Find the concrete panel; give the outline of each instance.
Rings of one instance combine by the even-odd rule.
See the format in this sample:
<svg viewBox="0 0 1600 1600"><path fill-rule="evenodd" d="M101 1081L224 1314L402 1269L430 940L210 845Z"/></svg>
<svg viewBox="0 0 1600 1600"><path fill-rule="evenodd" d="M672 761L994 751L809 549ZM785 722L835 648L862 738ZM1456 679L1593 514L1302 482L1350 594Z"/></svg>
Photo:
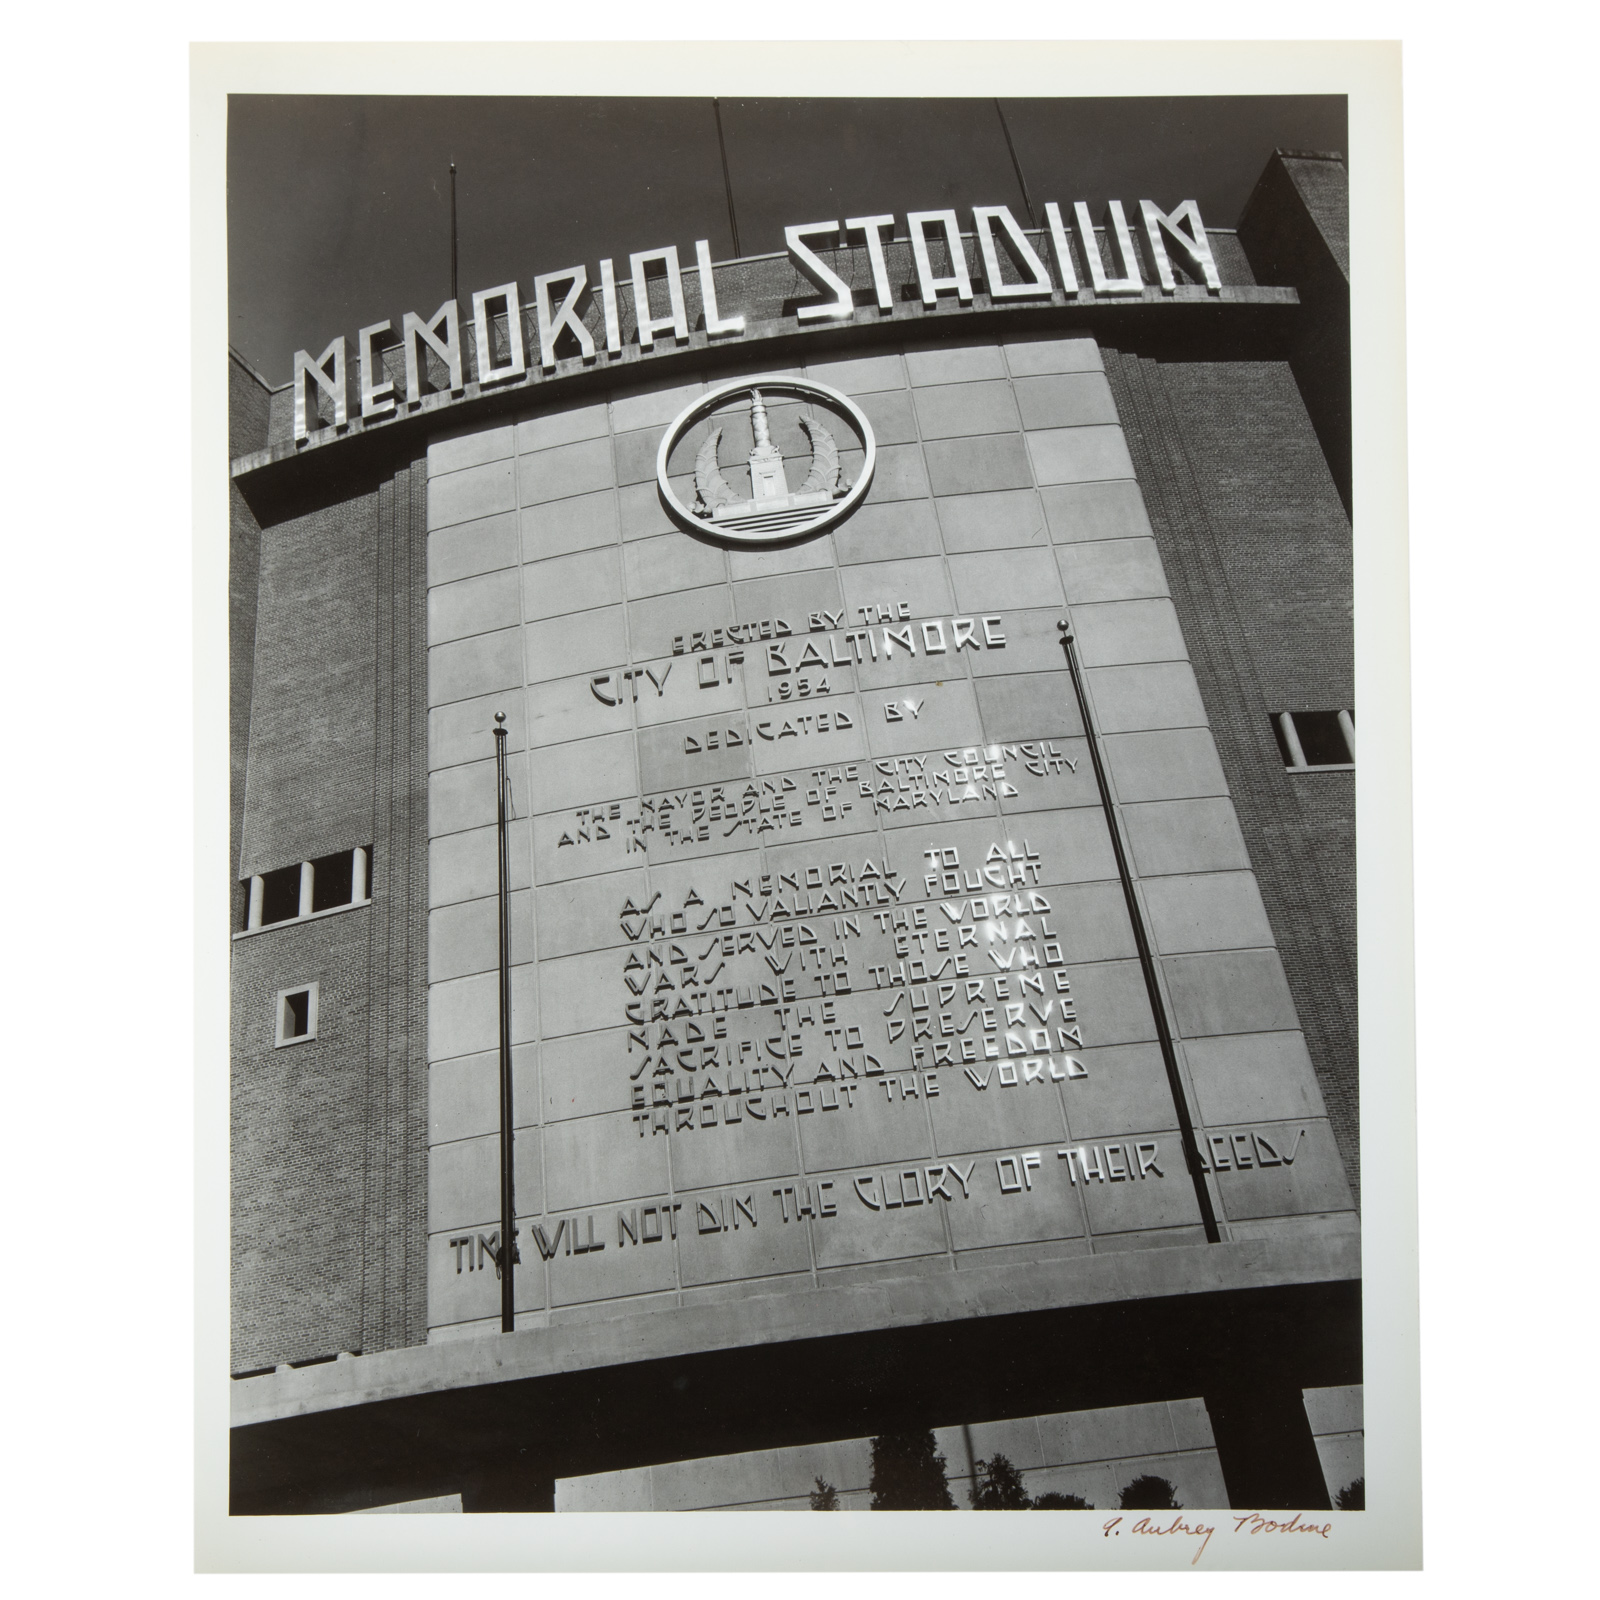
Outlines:
<svg viewBox="0 0 1600 1600"><path fill-rule="evenodd" d="M430 773L428 821L430 837L437 837L473 828L494 825L497 817L496 768L492 752L483 759ZM507 773L513 795L527 798L527 761L524 753L519 752L507 756Z"/></svg>
<svg viewBox="0 0 1600 1600"><path fill-rule="evenodd" d="M717 750L704 749L708 724L702 719L640 729L637 738L640 780L644 793L721 782L750 776L754 769L750 742L754 736L744 713L718 720L723 737ZM728 727L736 730L745 742L730 748L725 742ZM686 735L697 738L702 747L699 753L688 753L685 748Z"/></svg>
<svg viewBox="0 0 1600 1600"><path fill-rule="evenodd" d="M1231 803L1225 799L1201 799L1127 805L1122 813L1137 873L1147 876L1193 872L1214 872L1247 869L1250 863Z"/></svg>
<svg viewBox="0 0 1600 1600"><path fill-rule="evenodd" d="M481 1231L487 1240L498 1228L492 1223L483 1229L471 1229L473 1243L470 1257L466 1246L458 1250L450 1244L452 1234L442 1231L429 1237L427 1251L428 1304L430 1321L435 1325L429 1340L452 1336L479 1337L499 1332L500 1283L492 1261L485 1250L479 1267L477 1237ZM524 1270L517 1275L515 1309L519 1328L524 1325L522 1313L542 1311L544 1304L544 1273ZM528 1222L519 1218L519 1226L525 1230Z"/></svg>
<svg viewBox="0 0 1600 1600"><path fill-rule="evenodd" d="M839 579L832 569L807 571L783 576L745 580L734 585L734 607L736 620L751 621L783 617L798 636L807 632L809 614L825 610L836 612L841 604ZM798 646L793 653L798 656Z"/></svg>
<svg viewBox="0 0 1600 1600"><path fill-rule="evenodd" d="M589 610L619 602L623 599L618 552L615 547L604 547L529 563L525 569L525 603L527 620L531 622L571 612Z"/></svg>
<svg viewBox="0 0 1600 1600"><path fill-rule="evenodd" d="M1076 628L1080 662L1089 667L1187 659L1186 647L1172 602L1167 600L1147 599L1072 606L1072 619Z"/></svg>
<svg viewBox="0 0 1600 1600"><path fill-rule="evenodd" d="M1051 373L1100 372L1103 364L1098 346L1092 338L1041 338L1008 340L1003 347L1010 372L1018 378Z"/></svg>
<svg viewBox="0 0 1600 1600"><path fill-rule="evenodd" d="M872 504L924 497L929 493L929 481L922 448L916 445L888 445L878 449L869 499ZM854 471L846 459L845 464L847 477Z"/></svg>
<svg viewBox="0 0 1600 1600"><path fill-rule="evenodd" d="M1280 960L1275 950L1245 950L1167 958L1161 962L1173 1008L1176 1031L1185 1038L1298 1029L1298 1021Z"/></svg>
<svg viewBox="0 0 1600 1600"><path fill-rule="evenodd" d="M835 1110L817 1109L806 1115L795 1111L796 1099L793 1089L787 1095L808 1174L845 1174L834 1192L855 1207L858 1201L847 1191L848 1171L888 1162L926 1160L933 1158L933 1146L926 1115L917 1101L887 1103L881 1083L862 1079L851 1097L839 1095L840 1106ZM811 1093L809 1103L819 1105L819 1094Z"/></svg>
<svg viewBox="0 0 1600 1600"><path fill-rule="evenodd" d="M1114 426L1086 426L1034 432L1026 434L1028 449L1038 484L1045 485L1115 479L1132 479L1135 475L1121 428Z"/></svg>
<svg viewBox="0 0 1600 1600"><path fill-rule="evenodd" d="M1352 1486L1359 1479L1364 1479L1364 1434L1353 1434L1317 1437L1315 1442L1330 1500L1336 1504L1341 1491Z"/></svg>
<svg viewBox="0 0 1600 1600"><path fill-rule="evenodd" d="M865 395L857 402L872 428L878 446L914 443L918 440L917 418L909 391L901 389Z"/></svg>
<svg viewBox="0 0 1600 1600"><path fill-rule="evenodd" d="M1189 876L1144 878L1143 889L1152 940L1157 950L1167 953L1269 946L1274 941L1253 873L1247 872L1212 872Z"/></svg>
<svg viewBox="0 0 1600 1600"><path fill-rule="evenodd" d="M1328 1124L1323 1120L1310 1118L1248 1129L1206 1127L1203 1147L1215 1164L1215 1150L1209 1136L1223 1135L1232 1168L1218 1172L1215 1179L1228 1217L1243 1219L1346 1210L1352 1208L1349 1190ZM1243 1141L1248 1153L1242 1153L1231 1136L1236 1133L1265 1134L1279 1157L1294 1156L1275 1165L1241 1165L1244 1160L1255 1162L1260 1147L1252 1137Z"/></svg>
<svg viewBox="0 0 1600 1600"><path fill-rule="evenodd" d="M832 533L823 533L793 547L763 550L732 550L728 552L729 575L736 582L752 579L774 577L782 574L831 567L835 560Z"/></svg>
<svg viewBox="0 0 1600 1600"><path fill-rule="evenodd" d="M944 1255L946 1247L940 1202L896 1209L885 1214L871 1212L851 1194L842 1199L837 1216L815 1223L813 1237L818 1269L869 1262Z"/></svg>
<svg viewBox="0 0 1600 1600"><path fill-rule="evenodd" d="M985 739L1000 742L1079 736L1083 733L1081 719L1068 685L1047 673L984 677L974 681Z"/></svg>
<svg viewBox="0 0 1600 1600"><path fill-rule="evenodd" d="M622 946L627 941L619 923L621 908L630 900L644 904L650 897L642 867L618 873L611 873L536 889L534 898L539 936L538 952L541 960Z"/></svg>
<svg viewBox="0 0 1600 1600"><path fill-rule="evenodd" d="M734 1104L730 1112L719 1109L717 1127L701 1126L697 1118L695 1130L676 1131L671 1135L673 1182L680 1195L684 1189L748 1183L792 1177L799 1171L793 1115L771 1116L769 1096L764 1093L755 1099L757 1110L752 1112L750 1099ZM764 1222L772 1184L767 1183L757 1216Z"/></svg>
<svg viewBox="0 0 1600 1600"><path fill-rule="evenodd" d="M517 521L514 513L505 513L452 526L429 534L427 548L429 585L434 586L517 565L518 559Z"/></svg>
<svg viewBox="0 0 1600 1600"><path fill-rule="evenodd" d="M514 626L521 618L520 571L509 569L462 580L430 589L428 596L428 643L437 645L456 639Z"/></svg>
<svg viewBox="0 0 1600 1600"><path fill-rule="evenodd" d="M668 423L705 391L707 386L702 380L663 388L653 387L616 395L611 402L611 424L614 431L620 433L646 427L661 427Z"/></svg>
<svg viewBox="0 0 1600 1600"><path fill-rule="evenodd" d="M662 506L658 485L652 482L622 487L615 495L624 540L674 532L678 527ZM686 493L691 501L693 493L692 483L680 487L674 478L674 487L682 500Z"/></svg>
<svg viewBox="0 0 1600 1600"><path fill-rule="evenodd" d="M1003 555L950 555L949 564L957 608L964 612L996 612L1008 607L1028 606L1033 607L1060 606L1065 598L1052 553L1044 549L1006 551Z"/></svg>
<svg viewBox="0 0 1600 1600"><path fill-rule="evenodd" d="M428 1177L428 1231L495 1227L500 1213L499 1139L497 1134L437 1145L430 1151ZM513 1141L515 1190L518 1195L533 1196L540 1192L541 1155L537 1129L526 1129Z"/></svg>
<svg viewBox="0 0 1600 1600"><path fill-rule="evenodd" d="M595 698L591 676L584 676L542 682L528 694L530 746L536 750L544 746L565 744L593 734L615 733L630 725L632 706L625 698L620 705L605 706Z"/></svg>
<svg viewBox="0 0 1600 1600"><path fill-rule="evenodd" d="M986 1061L972 1064L970 1072L988 1086L978 1091L964 1070L941 1066L935 1075L941 1092L926 1100L939 1156L964 1159L975 1154L992 1165L992 1158L982 1154L997 1149L1029 1148L1051 1141L1060 1144L1067 1132L1056 1087L1050 1082L1004 1085L993 1070L999 1063ZM957 1249L1012 1241L1007 1239L953 1227L952 1234ZM1024 1238L1064 1236L1055 1229L1043 1234L1027 1233L1015 1237ZM1067 1233L1075 1236L1082 1231L1075 1217ZM957 1193L957 1184L946 1185Z"/></svg>
<svg viewBox="0 0 1600 1600"><path fill-rule="evenodd" d="M1121 1138L1129 1128L1141 1127L1158 1136L1177 1132L1177 1116L1159 1046L1153 1043L1100 1046L1096 1042L1100 1036L1099 1021L1079 1004L1079 1016L1088 1046L1075 1054L1088 1073L1088 1078L1071 1080L1065 1087L1066 1114L1072 1143ZM1154 1034L1153 1023L1143 1031Z"/></svg>
<svg viewBox="0 0 1600 1600"><path fill-rule="evenodd" d="M526 723L522 693L494 695L453 703L430 710L428 714L428 753L430 770L436 771L449 766L480 760L493 753L494 714L498 711L505 711L508 751L514 752L526 749Z"/></svg>
<svg viewBox="0 0 1600 1600"><path fill-rule="evenodd" d="M594 817L579 818L575 812L558 812L533 818L533 853L535 880L541 884L560 882L589 874L622 870L637 863L637 855L629 850L627 830L618 827L616 819L627 802L618 800L606 807L603 825Z"/></svg>
<svg viewBox="0 0 1600 1600"><path fill-rule="evenodd" d="M523 677L520 631L513 626L496 632L481 634L434 647L428 654L428 698L431 706L489 694L502 689L521 688Z"/></svg>
<svg viewBox="0 0 1600 1600"><path fill-rule="evenodd" d="M434 1064L429 1070L429 1144L499 1133L499 1059L497 1050ZM539 1102L538 1047L526 1045L513 1049L513 1094L519 1120L537 1121ZM537 1193L523 1194L520 1203L529 1204L539 1199ZM538 1129L530 1126L525 1136L537 1143ZM519 1130L519 1142L525 1134Z"/></svg>
<svg viewBox="0 0 1600 1600"><path fill-rule="evenodd" d="M619 529L618 496L608 489L526 508L521 512L522 552L524 561L535 561L617 543Z"/></svg>
<svg viewBox="0 0 1600 1600"><path fill-rule="evenodd" d="M616 1025L622 1018L623 1005L630 993L621 976L622 963L612 951L598 951L540 962L538 991L544 1039Z"/></svg>
<svg viewBox="0 0 1600 1600"><path fill-rule="evenodd" d="M1087 1019L1086 1043L1090 1048L1156 1040L1156 1034L1142 973L1136 960L1089 964L1071 969L1071 983L1080 1019ZM1075 1113L1069 1102L1069 1125Z"/></svg>
<svg viewBox="0 0 1600 1600"><path fill-rule="evenodd" d="M1088 669L1085 674L1096 719L1103 734L1204 726L1207 719L1192 669L1186 661Z"/></svg>
<svg viewBox="0 0 1600 1600"><path fill-rule="evenodd" d="M627 1095L616 1064L630 1061L630 1049L625 1026L565 1036L548 1042L541 1047L540 1078L542 1093L542 1120L547 1123L627 1109ZM641 1064L637 1045L632 1047L630 1071Z"/></svg>
<svg viewBox="0 0 1600 1600"><path fill-rule="evenodd" d="M1230 1505L1219 1459L1214 1452L1198 1451L1164 1457L1146 1458L1120 1464L1120 1468L1112 1473L1119 1501L1123 1489L1137 1477L1147 1475L1163 1477L1174 1485L1174 1498L1181 1508L1188 1510L1226 1510Z"/></svg>
<svg viewBox="0 0 1600 1600"><path fill-rule="evenodd" d="M498 894L498 850L495 827L485 827L429 840L429 907ZM525 826L508 829L509 880L512 889L530 887L529 833Z"/></svg>
<svg viewBox="0 0 1600 1600"><path fill-rule="evenodd" d="M513 431L510 425L489 428L473 427L457 431L429 440L427 456L427 469L430 482L449 473L507 458L513 454Z"/></svg>
<svg viewBox="0 0 1600 1600"><path fill-rule="evenodd" d="M1177 1135L1147 1129L1130 1132L1123 1130L1119 1139L1091 1147L1101 1154L1088 1156L1090 1166L1106 1172L1105 1181L1091 1175L1086 1181L1080 1166L1076 1190L1087 1210L1090 1232L1096 1236L1127 1231L1190 1227L1200 1220L1194 1189L1184 1164ZM1133 1146L1153 1139L1158 1144L1157 1161L1142 1180L1131 1177L1118 1181L1110 1175L1118 1170L1137 1171L1138 1161ZM1111 1145L1120 1145L1120 1154L1113 1156ZM1058 1156L1057 1165L1067 1165Z"/></svg>
<svg viewBox="0 0 1600 1600"><path fill-rule="evenodd" d="M1128 537L1151 537L1152 529L1139 487L1132 481L1105 481L1052 486L1040 490L1041 500L1052 537L1058 542L1099 541Z"/></svg>
<svg viewBox="0 0 1600 1600"><path fill-rule="evenodd" d="M603 402L592 405L573 407L523 419L516 426L516 448L518 453L528 453L603 436L608 432L607 408Z"/></svg>
<svg viewBox="0 0 1600 1600"><path fill-rule="evenodd" d="M1305 1389L1303 1393L1304 1405L1312 1433L1318 1435L1358 1432L1364 1430L1364 1390L1361 1384Z"/></svg>
<svg viewBox="0 0 1600 1600"><path fill-rule="evenodd" d="M556 1488L556 1511L563 1512L650 1511L654 1509L650 1491L651 1468L645 1467L584 1477L558 1480Z"/></svg>
<svg viewBox="0 0 1600 1600"><path fill-rule="evenodd" d="M1050 542L1037 493L1029 488L942 498L936 505L945 550L952 552L1001 550Z"/></svg>
<svg viewBox="0 0 1600 1600"><path fill-rule="evenodd" d="M529 790L531 808L536 814L570 809L637 793L638 783L632 733L620 733L544 748L533 765Z"/></svg>
<svg viewBox="0 0 1600 1600"><path fill-rule="evenodd" d="M628 594L637 598L719 583L727 579L727 558L722 549L678 533L657 538L634 540L624 546L623 557L624 578Z"/></svg>
<svg viewBox="0 0 1600 1600"><path fill-rule="evenodd" d="M428 486L428 528L432 530L512 510L517 502L511 461L490 461L430 480Z"/></svg>
<svg viewBox="0 0 1600 1600"><path fill-rule="evenodd" d="M613 453L617 483L622 486L654 482L656 477L656 463L662 430L658 428L648 428L616 435L613 440Z"/></svg>
<svg viewBox="0 0 1600 1600"><path fill-rule="evenodd" d="M437 907L428 913L429 981L438 982L498 968L498 898L481 898ZM509 895L512 949L515 955L526 960L534 950L531 896L525 889Z"/></svg>
<svg viewBox="0 0 1600 1600"><path fill-rule="evenodd" d="M994 380L923 387L915 390L915 413L922 437L927 440L1016 431L1019 426L1019 417L1009 382Z"/></svg>
<svg viewBox="0 0 1600 1600"><path fill-rule="evenodd" d="M1006 377L1006 368L1000 347L988 343L965 347L949 347L906 352L905 361L911 384L919 387Z"/></svg>
<svg viewBox="0 0 1600 1600"><path fill-rule="evenodd" d="M850 395L858 395L904 387L907 381L903 359L899 354L892 354L830 361L808 362L805 371L810 378Z"/></svg>
<svg viewBox="0 0 1600 1600"><path fill-rule="evenodd" d="M1042 1466L1076 1465L1140 1456L1171 1453L1180 1448L1167 1405L1159 1403L1113 1407L1040 1416L1036 1420Z"/></svg>
<svg viewBox="0 0 1600 1600"><path fill-rule="evenodd" d="M602 1224L613 1231L604 1250L578 1255L568 1255L563 1248L548 1264L551 1307L558 1308L673 1289L676 1281L674 1246L669 1238L646 1246L617 1248L614 1236L615 1208L594 1215L597 1242ZM545 1223L547 1235L560 1219L550 1218Z"/></svg>
<svg viewBox="0 0 1600 1600"><path fill-rule="evenodd" d="M804 1221L783 1222L779 1201L770 1194L771 1185L745 1190L758 1219L752 1228L743 1214L735 1213L731 1198L719 1209L719 1193L739 1194L736 1180L728 1180L735 1186L726 1191L697 1191L679 1188L676 1193L685 1207L679 1215L679 1252L681 1279L685 1286L809 1270L812 1257ZM700 1233L700 1225L711 1221L696 1209L702 1197L714 1213L732 1212L726 1231Z"/></svg>
<svg viewBox="0 0 1600 1600"><path fill-rule="evenodd" d="M1125 804L1143 801L1227 795L1227 788L1211 734L1206 727L1114 736L1104 740L1108 764L1119 799Z"/></svg>
<svg viewBox="0 0 1600 1600"><path fill-rule="evenodd" d="M628 651L624 609L619 605L560 615L530 624L525 630L527 652L526 673L530 684L577 674L592 674L620 669L628 660Z"/></svg>
<svg viewBox="0 0 1600 1600"><path fill-rule="evenodd" d="M833 536L841 567L868 562L938 554L940 547L938 526L933 505L925 498L862 505L844 524L835 529Z"/></svg>
<svg viewBox="0 0 1600 1600"><path fill-rule="evenodd" d="M1303 1036L1297 1031L1188 1039L1183 1048L1194 1090L1197 1115L1208 1124L1256 1122L1297 1117L1322 1117L1325 1112Z"/></svg>
<svg viewBox="0 0 1600 1600"><path fill-rule="evenodd" d="M667 1137L641 1138L631 1112L625 1111L596 1116L563 1120L549 1125L543 1130L547 1209L552 1213L579 1208L591 1208L635 1200L653 1201L667 1192ZM597 1218L597 1237L606 1237L608 1247L614 1244L615 1219L608 1218L606 1233L601 1236Z"/></svg>
<svg viewBox="0 0 1600 1600"><path fill-rule="evenodd" d="M960 677L938 682L925 682L896 688L892 695L880 694L865 702L866 739L875 758L933 749L961 748L983 742L984 736L972 683ZM886 709L891 704L899 714L901 720L889 721Z"/></svg>
<svg viewBox="0 0 1600 1600"><path fill-rule="evenodd" d="M615 483L611 444L609 438L595 438L538 451L518 457L518 496L522 506L532 506L610 487Z"/></svg>
<svg viewBox="0 0 1600 1600"><path fill-rule="evenodd" d="M1085 541L1057 546L1056 554L1067 595L1074 604L1165 596L1170 591L1154 539L1126 538L1107 541Z"/></svg>
<svg viewBox="0 0 1600 1600"><path fill-rule="evenodd" d="M934 494L939 496L1027 488L1034 484L1022 436L1017 434L991 434L983 437L932 441L925 445L928 479Z"/></svg>
<svg viewBox="0 0 1600 1600"><path fill-rule="evenodd" d="M1119 421L1108 382L1102 373L1073 373L1019 378L1014 385L1024 427L1033 430L1100 424L1115 424Z"/></svg>
<svg viewBox="0 0 1600 1600"><path fill-rule="evenodd" d="M862 627L861 607L887 605L893 611L899 602L908 603L913 620L950 614L953 603L944 563L936 557L931 558L863 563L842 569L843 602L850 614L847 624L851 627Z"/></svg>
<svg viewBox="0 0 1600 1600"><path fill-rule="evenodd" d="M975 677L991 677L1004 674L1047 673L1058 675L1052 690L1075 704L1058 625L1066 614L1064 607L1055 606L1044 610L1005 609L998 613L1002 620L997 630L1004 638L1004 647L992 647L978 652L964 651L963 658ZM997 614L987 607L974 609L984 615Z"/></svg>
<svg viewBox="0 0 1600 1600"><path fill-rule="evenodd" d="M628 604L629 627L634 661L642 662L672 656L674 639L681 635L686 640L695 631L711 632L733 620L731 596L727 585L719 584L650 599L634 600Z"/></svg>
<svg viewBox="0 0 1600 1600"><path fill-rule="evenodd" d="M983 1199L959 1200L943 1206L954 1244L957 1250L1084 1236L1083 1217L1073 1196L1061 1194L1055 1182L1039 1183L1036 1178L1034 1189L1012 1194L987 1193ZM980 1158L980 1166L987 1166L984 1182L994 1182L994 1158ZM974 1438L974 1452L982 1455ZM1042 1152L1052 1160L1054 1155Z"/></svg>

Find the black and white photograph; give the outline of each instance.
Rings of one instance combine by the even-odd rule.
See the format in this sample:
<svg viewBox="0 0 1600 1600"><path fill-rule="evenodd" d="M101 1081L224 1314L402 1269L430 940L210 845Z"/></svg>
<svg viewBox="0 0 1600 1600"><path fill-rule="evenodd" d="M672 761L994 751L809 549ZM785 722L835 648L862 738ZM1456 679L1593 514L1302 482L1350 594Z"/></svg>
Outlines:
<svg viewBox="0 0 1600 1600"><path fill-rule="evenodd" d="M1290 1565L1350 1565L1332 1537L1367 1513L1357 839L1358 748L1353 439L1350 103L1344 94L504 95L245 92L226 98L228 610L228 1516L1054 1510L1120 1565L1237 1564L1239 1535L1266 1534Z"/></svg>

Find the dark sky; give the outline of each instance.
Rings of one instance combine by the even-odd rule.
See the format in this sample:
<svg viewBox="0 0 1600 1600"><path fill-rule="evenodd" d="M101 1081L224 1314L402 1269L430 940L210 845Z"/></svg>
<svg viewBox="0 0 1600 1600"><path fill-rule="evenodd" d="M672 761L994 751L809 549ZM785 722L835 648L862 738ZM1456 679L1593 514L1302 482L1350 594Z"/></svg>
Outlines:
<svg viewBox="0 0 1600 1600"><path fill-rule="evenodd" d="M465 311L473 291L516 279L527 292L536 273L613 257L623 277L629 252L675 243L690 263L696 238L707 238L716 260L735 255L713 107L708 99L235 96L230 99L228 156L230 339L239 352L273 384L287 381L295 348L319 352L334 335L411 310L429 315L449 293L449 162L458 165L459 277ZM994 102L983 100L724 100L720 103L742 255L782 250L784 225L875 213L906 210L1008 203L1022 220L1021 195ZM1211 226L1232 226L1273 148L1346 150L1346 105L1342 96L1008 100L1001 102L1033 202L1089 200L1149 198L1166 207L1192 197Z"/></svg>

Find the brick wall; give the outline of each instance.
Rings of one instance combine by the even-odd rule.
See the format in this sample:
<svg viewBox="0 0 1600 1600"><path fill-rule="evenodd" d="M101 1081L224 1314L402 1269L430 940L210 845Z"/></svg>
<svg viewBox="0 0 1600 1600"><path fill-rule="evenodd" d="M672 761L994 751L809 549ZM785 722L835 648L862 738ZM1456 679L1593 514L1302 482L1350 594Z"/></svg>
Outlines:
<svg viewBox="0 0 1600 1600"><path fill-rule="evenodd" d="M1108 351L1107 368L1224 768L1352 1187L1359 1178L1353 773L1290 775L1285 771L1268 718L1276 710L1353 708L1350 531L1325 458L1285 363L1164 363Z"/></svg>
<svg viewBox="0 0 1600 1600"><path fill-rule="evenodd" d="M235 1370L418 1342L424 1335L425 1074L425 910L426 898L424 464L407 464L339 503L277 522L262 531L245 772L236 776L235 810L244 794L238 877L361 845L372 845L370 905L311 922L281 924L233 945L233 1363ZM317 1039L275 1050L273 1000L279 989L318 981L321 1017Z"/></svg>

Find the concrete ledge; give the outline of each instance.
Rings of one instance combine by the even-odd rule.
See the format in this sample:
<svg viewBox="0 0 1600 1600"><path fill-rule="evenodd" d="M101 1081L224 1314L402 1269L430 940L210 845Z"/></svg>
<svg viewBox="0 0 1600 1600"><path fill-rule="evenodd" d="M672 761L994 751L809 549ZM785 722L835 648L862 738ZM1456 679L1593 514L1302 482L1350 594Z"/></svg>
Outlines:
<svg viewBox="0 0 1600 1600"><path fill-rule="evenodd" d="M714 1305L638 1312L608 1320L402 1349L236 1380L231 1385L232 1426L238 1428L350 1407L715 1352L994 1317L1175 1297L1355 1280L1359 1277L1359 1238L1352 1234L1238 1242L1164 1250L1132 1251L760 1296Z"/></svg>

